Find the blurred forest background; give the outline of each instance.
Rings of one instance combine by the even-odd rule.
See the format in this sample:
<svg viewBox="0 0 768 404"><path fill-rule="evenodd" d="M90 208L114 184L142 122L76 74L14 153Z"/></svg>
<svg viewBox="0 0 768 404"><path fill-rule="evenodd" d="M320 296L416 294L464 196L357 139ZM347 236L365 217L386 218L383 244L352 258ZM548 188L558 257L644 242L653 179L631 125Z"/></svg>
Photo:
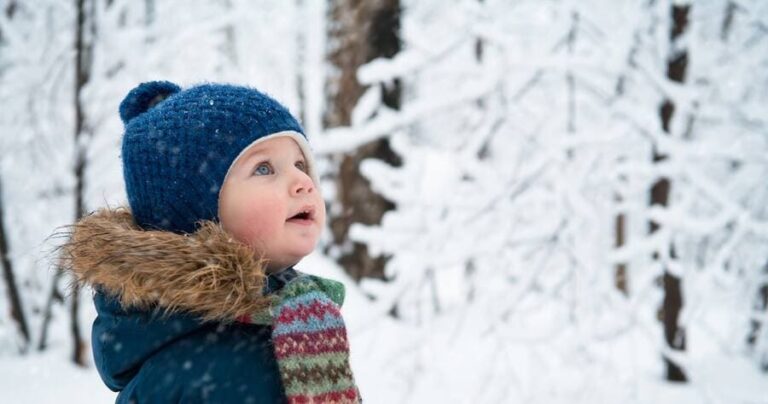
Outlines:
<svg viewBox="0 0 768 404"><path fill-rule="evenodd" d="M345 280L349 296L344 309L350 327L353 367L366 403L561 403L767 403L768 395L768 2L759 0L280 0L0 0L0 359L0 397L5 402L40 402L46 393L60 402L104 402L106 390L91 367L90 324L94 315L89 290L72 290L55 265L56 230L101 206L126 205L119 154L122 126L116 109L127 92L141 81L171 80L185 87L205 81L229 82L261 88L286 104L304 125L317 156L330 219L319 250L297 268Z"/></svg>

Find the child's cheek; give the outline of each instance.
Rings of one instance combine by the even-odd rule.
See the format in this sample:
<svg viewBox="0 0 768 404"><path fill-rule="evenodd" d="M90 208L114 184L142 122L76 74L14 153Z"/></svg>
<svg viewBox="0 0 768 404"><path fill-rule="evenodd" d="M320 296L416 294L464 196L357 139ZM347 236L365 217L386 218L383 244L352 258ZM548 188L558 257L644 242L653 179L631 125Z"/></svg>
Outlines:
<svg viewBox="0 0 768 404"><path fill-rule="evenodd" d="M244 233L246 233L252 245L256 242L267 242L276 236L281 229L281 225L284 225L285 217L285 213L281 211L279 204L262 200L257 203L251 204L243 210L243 215L242 225Z"/></svg>

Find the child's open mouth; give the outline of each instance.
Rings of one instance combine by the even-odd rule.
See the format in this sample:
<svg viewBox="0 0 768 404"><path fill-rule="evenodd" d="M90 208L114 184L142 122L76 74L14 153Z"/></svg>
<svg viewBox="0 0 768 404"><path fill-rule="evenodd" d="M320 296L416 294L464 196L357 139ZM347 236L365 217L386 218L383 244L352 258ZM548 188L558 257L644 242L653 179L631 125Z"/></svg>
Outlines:
<svg viewBox="0 0 768 404"><path fill-rule="evenodd" d="M301 208L298 212L288 218L287 222L306 225L310 224L314 222L314 215L315 209L311 206L306 206Z"/></svg>

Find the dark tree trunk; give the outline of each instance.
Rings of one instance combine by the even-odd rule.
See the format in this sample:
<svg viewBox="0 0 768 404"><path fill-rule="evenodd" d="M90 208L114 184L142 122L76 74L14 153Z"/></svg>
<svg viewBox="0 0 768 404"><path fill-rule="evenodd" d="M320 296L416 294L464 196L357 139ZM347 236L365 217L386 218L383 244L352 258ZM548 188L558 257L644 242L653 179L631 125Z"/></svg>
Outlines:
<svg viewBox="0 0 768 404"><path fill-rule="evenodd" d="M764 328L768 326L764 320L765 316L761 316L762 321L756 319L750 320L750 330L747 336L747 342L748 346L753 347L757 345ZM754 313L764 313L768 311L768 285L764 284L759 288L754 309ZM761 362L760 364L761 368L764 372L768 372L768 357L759 358Z"/></svg>
<svg viewBox="0 0 768 404"><path fill-rule="evenodd" d="M629 291L627 267L627 263L620 263L615 266L614 277L615 287L625 295L629 295ZM616 215L615 220L614 227L615 235L615 244L616 248L620 248L625 245L626 227L626 217L624 213ZM621 198L617 196L617 201L621 203Z"/></svg>
<svg viewBox="0 0 768 404"><path fill-rule="evenodd" d="M678 351L686 351L686 340L685 329L679 325L679 317L683 304L681 289L681 279L664 268L663 282L664 296L660 314L664 329L665 339L670 349ZM688 28L690 5L684 4L680 5L674 4L671 8L671 16L672 24L670 34L671 49L667 62L667 78L671 81L682 84L685 80L688 58L688 48L680 48L677 42ZM653 185L651 191L651 205L668 206L671 184L669 178L661 177ZM675 106L672 100L666 98L662 103L659 112L663 130L669 135L672 118L675 112ZM667 380L677 382L686 382L687 378L682 368L665 356L666 372ZM667 156L661 153L654 146L653 155L653 162L658 163L666 160ZM650 225L650 234L655 233L659 228L659 224L652 221ZM669 255L671 259L676 259L676 253L673 245L669 245ZM658 252L654 254L654 259L659 259Z"/></svg>
<svg viewBox="0 0 768 404"><path fill-rule="evenodd" d="M87 136L89 130L86 126L86 120L81 95L90 78L92 51L92 42L95 36L95 7L94 0L77 0L77 23L75 43L75 70L76 74L74 98L75 112L75 143L76 147L75 174L75 210L74 214L76 219L83 217L85 210L84 192L86 163L86 147L87 143L82 141L82 137ZM85 343L82 336L78 319L79 305L79 286L75 283L72 290L70 312L70 328L73 339L73 361L80 365L85 365L86 361L85 348Z"/></svg>
<svg viewBox="0 0 768 404"><path fill-rule="evenodd" d="M26 352L30 342L30 335L28 325L21 301L13 269L12 263L9 256L8 240L5 222L4 223L5 211L2 196L2 186L0 183L0 264L2 265L4 278L9 301L11 318L16 324L21 335L23 343L20 351Z"/></svg>
<svg viewBox="0 0 768 404"><path fill-rule="evenodd" d="M18 6L17 1L13 0L9 0L6 4L2 11L10 21L16 13L16 11ZM4 36L1 28L0 30L0 43L4 43Z"/></svg>
<svg viewBox="0 0 768 404"><path fill-rule="evenodd" d="M627 296L630 295L629 262L620 262L615 265L614 270L614 282L617 289ZM614 219L615 248L622 248L627 242L626 238L628 233L627 228L627 215L624 213L618 213ZM636 30L633 35L634 39L632 44L627 53L627 66L630 71L636 67L635 59L641 45L640 34L639 30ZM623 96L625 91L627 76L624 72L618 77L611 102ZM615 202L619 204L625 200L622 194L618 193L614 197ZM628 180L626 176L621 176L619 180L621 184L626 184Z"/></svg>
<svg viewBox="0 0 768 404"><path fill-rule="evenodd" d="M400 49L399 29L400 13L399 0L379 0L371 1L349 0L330 0L328 11L328 34L330 46L328 60L335 69L335 74L327 79L327 109L324 116L324 124L326 128L350 125L353 108L366 89L357 81L356 72L361 65L378 57L393 57ZM385 212L394 208L394 204L372 191L370 184L359 172L360 161L369 158L376 158L394 165L400 164L399 157L392 151L387 140L383 139L364 144L353 152L335 157L339 167L337 182L337 199L340 204L339 212L331 212L330 223L335 245L341 253L337 260L354 279L366 277L383 278L386 259L382 257L373 258L368 253L366 245L348 240L348 234L351 223L379 224ZM394 110L400 107L401 86L398 81L389 86L382 86L383 103Z"/></svg>
<svg viewBox="0 0 768 404"><path fill-rule="evenodd" d="M86 122L84 107L82 103L82 91L89 81L90 77L92 54L92 42L96 36L95 17L95 7L94 0L75 0L76 11L77 15L74 43L75 80L74 97L73 101L75 116L74 139L75 144L74 169L75 185L74 189L75 207L74 216L76 221L85 214L84 192L85 182L87 142L83 141L83 137L90 137ZM86 344L83 338L79 321L79 297L80 289L78 284L74 283L69 297L70 329L73 344L72 361L81 366L86 366ZM51 320L52 306L55 302L63 300L59 285L62 275L62 268L58 268L54 277L50 293L44 314L43 327L39 347L41 351L47 347L47 332Z"/></svg>
<svg viewBox="0 0 768 404"><path fill-rule="evenodd" d="M22 338L22 344L21 349L22 353L27 351L31 338L28 325L15 276L12 262L9 255L9 239L7 229L4 222L5 212L2 196L2 187L0 183L0 265L2 265L4 278L8 295L10 310L10 316L17 326ZM10 0L1 11L5 14L7 19L13 19L18 6L16 1ZM0 43L6 41L0 29Z"/></svg>

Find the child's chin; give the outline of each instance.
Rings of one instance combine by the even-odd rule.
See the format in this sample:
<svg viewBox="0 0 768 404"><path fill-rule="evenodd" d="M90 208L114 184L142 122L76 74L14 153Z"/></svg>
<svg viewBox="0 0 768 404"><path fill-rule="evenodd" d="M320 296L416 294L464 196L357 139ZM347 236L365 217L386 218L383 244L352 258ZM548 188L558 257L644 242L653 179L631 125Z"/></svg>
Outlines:
<svg viewBox="0 0 768 404"><path fill-rule="evenodd" d="M310 254L314 251L315 244L310 245L312 246L303 246L303 248L298 248L290 252L286 258L286 261L291 261L289 262L297 263Z"/></svg>
<svg viewBox="0 0 768 404"><path fill-rule="evenodd" d="M298 250L294 252L294 256L299 260L300 260L311 254L314 250L314 246L313 244L311 248L306 248Z"/></svg>
<svg viewBox="0 0 768 404"><path fill-rule="evenodd" d="M296 244L295 249L292 253L297 256L301 256L302 258L307 255L313 252L316 247L317 243L317 238L308 238L301 240L301 242Z"/></svg>

